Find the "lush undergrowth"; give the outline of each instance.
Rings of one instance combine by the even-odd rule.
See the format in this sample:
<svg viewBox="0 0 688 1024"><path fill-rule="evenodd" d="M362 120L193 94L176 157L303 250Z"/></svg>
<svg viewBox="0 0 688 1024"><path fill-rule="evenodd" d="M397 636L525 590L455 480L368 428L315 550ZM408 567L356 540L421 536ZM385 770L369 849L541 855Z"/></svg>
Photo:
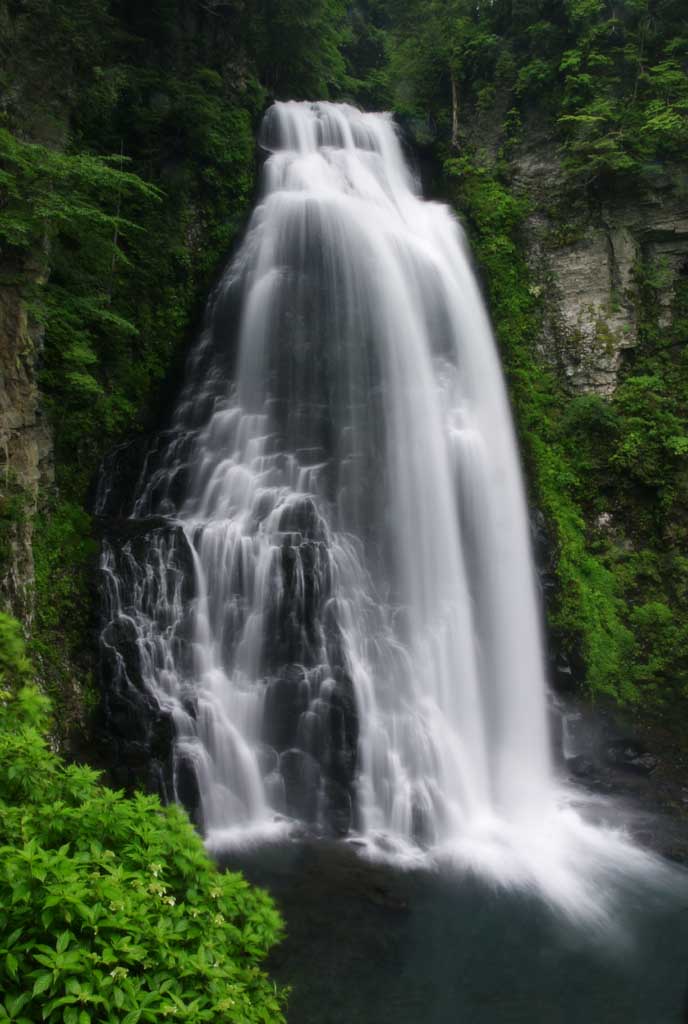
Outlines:
<svg viewBox="0 0 688 1024"><path fill-rule="evenodd" d="M0 80L5 98L0 111L0 269L4 281L19 283L45 336L40 368L42 393L55 430L57 490L44 496L35 536L37 574L34 649L43 676L61 703L72 664L86 677L91 643L90 532L82 512L99 458L112 443L158 421L169 394L162 384L176 373L207 291L245 218L255 185L255 129L270 98L342 98L399 111L444 168L439 188L467 219L487 285L536 502L544 511L554 538L557 587L549 622L562 644L581 664L588 689L643 706L661 706L685 694L688 681L686 522L686 342L688 317L685 277L668 289L662 264L638 264L633 285L639 342L612 398L573 394L539 351L546 299L524 258L526 207L512 180L511 151L530 130L559 154L564 192L552 226L560 241L575 236L574 207L595 218L611 195L645 202L655 188L680 190L688 126L687 33L683 0L495 0L488 5L474 0L298 0L157 0L150 4L101 0L22 0L0 18ZM0 559L11 556L11 541L27 515L22 489L11 485L0 503Z"/></svg>
<svg viewBox="0 0 688 1024"><path fill-rule="evenodd" d="M46 741L50 703L34 686L18 623L0 614L0 1021L30 1024L40 1021L82 1024L154 1022L170 1018L195 1024L206 1021L240 1024L276 1024L283 1019L284 993L276 989L259 965L281 934L281 922L267 894L250 887L240 875L217 872L183 811L174 806L163 808L156 798L139 794L130 799L101 785L92 769L63 763Z"/></svg>

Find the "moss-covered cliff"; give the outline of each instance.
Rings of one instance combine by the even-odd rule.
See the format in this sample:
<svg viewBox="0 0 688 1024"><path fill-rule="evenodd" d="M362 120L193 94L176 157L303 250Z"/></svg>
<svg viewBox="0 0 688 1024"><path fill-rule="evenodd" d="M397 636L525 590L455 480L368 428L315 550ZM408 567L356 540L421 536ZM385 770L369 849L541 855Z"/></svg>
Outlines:
<svg viewBox="0 0 688 1024"><path fill-rule="evenodd" d="M80 716L92 661L91 588L94 551L87 496L98 461L108 447L159 420L205 295L244 218L254 188L254 129L269 97L331 96L397 109L426 166L431 191L453 203L468 227L489 299L514 403L534 505L543 513L550 545L545 577L555 673L595 693L688 720L688 562L686 558L688 254L685 153L688 130L685 15L679 0L508 0L485 4L463 0L361 0L347 7L335 0L304 4L296 0L158 0L153 4L16 0L0 7L3 89L0 160L5 197L0 208L0 356L7 398L0 422L6 483L0 508L1 552L4 602L29 622L43 677L66 707L65 721Z"/></svg>
<svg viewBox="0 0 688 1024"><path fill-rule="evenodd" d="M0 357L5 402L0 421L5 485L0 503L0 572L3 605L26 621L39 671L61 710L58 720L65 734L84 717L93 665L92 595L95 553L89 497L99 460L109 447L162 418L169 381L174 381L208 291L243 222L253 194L256 161L255 128L271 90L289 95L324 94L345 74L340 49L342 10L337 2L295 4L164 0L148 5L103 0L24 2L0 5L1 106L0 133Z"/></svg>

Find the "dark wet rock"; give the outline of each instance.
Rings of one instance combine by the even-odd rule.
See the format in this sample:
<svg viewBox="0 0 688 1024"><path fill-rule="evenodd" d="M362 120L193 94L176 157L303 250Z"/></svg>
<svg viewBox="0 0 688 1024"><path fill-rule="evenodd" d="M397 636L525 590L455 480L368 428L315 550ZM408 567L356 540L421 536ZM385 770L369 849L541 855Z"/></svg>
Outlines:
<svg viewBox="0 0 688 1024"><path fill-rule="evenodd" d="M149 763L148 771L141 781L136 781L136 788L142 788L147 792L157 795L164 804L174 801L174 791L172 786L171 763L170 759L160 760L153 758Z"/></svg>
<svg viewBox="0 0 688 1024"><path fill-rule="evenodd" d="M434 831L431 818L431 808L420 802L413 802L411 810L411 831L414 841L421 847L428 846L431 842L434 835Z"/></svg>
<svg viewBox="0 0 688 1024"><path fill-rule="evenodd" d="M150 741L151 729L151 723L154 712L149 701L132 689L125 693L114 693L108 694L105 705L105 723L113 743L125 743L130 746L140 744L148 749Z"/></svg>
<svg viewBox="0 0 688 1024"><path fill-rule="evenodd" d="M294 453L300 466L304 467L323 463L327 457L327 453L323 447L312 447L300 448Z"/></svg>
<svg viewBox="0 0 688 1024"><path fill-rule="evenodd" d="M344 672L337 672L337 679L329 679L324 682L321 691L321 700L324 706L324 740L320 757L323 770L327 777L346 789L351 790L356 770L359 726L352 681Z"/></svg>
<svg viewBox="0 0 688 1024"><path fill-rule="evenodd" d="M201 822L200 808L201 804L201 799L198 776L195 763L188 755L177 756L174 774L175 792L177 800L185 807L191 818L198 826Z"/></svg>
<svg viewBox="0 0 688 1024"><path fill-rule="evenodd" d="M106 625L101 636L101 678L108 683L107 690L112 686L119 690L128 686L144 689L141 677L140 654L137 641L137 634L134 622L128 616L118 616Z"/></svg>
<svg viewBox="0 0 688 1024"><path fill-rule="evenodd" d="M597 770L593 761L579 754L567 759L565 763L567 769L571 775L579 779L592 780L597 774Z"/></svg>
<svg viewBox="0 0 688 1024"><path fill-rule="evenodd" d="M335 836L345 836L350 830L352 825L353 805L351 793L343 786L332 780L327 780L322 787L321 800L321 817L326 828Z"/></svg>
<svg viewBox="0 0 688 1024"><path fill-rule="evenodd" d="M133 512L134 504L142 495L138 493L142 477L147 481L144 505L148 515L172 512L178 508L187 493L192 449L195 436L193 432L162 431L151 436L138 438L114 449L103 460L95 501L95 514L106 519L127 519Z"/></svg>
<svg viewBox="0 0 688 1024"><path fill-rule="evenodd" d="M281 751L279 770L283 777L288 814L296 814L294 808L306 806L308 811L307 821L319 824L334 836L344 834L351 826L353 818L353 789L356 767L358 723L351 679L341 672L336 680L325 675L325 668L306 671L301 665L287 665L278 676L267 680L264 719L264 740L266 745L261 752L261 766L265 777L275 775L277 751ZM319 802L313 786L322 784Z"/></svg>
<svg viewBox="0 0 688 1024"><path fill-rule="evenodd" d="M264 779L264 784L266 797L270 805L277 811L276 820L279 820L282 814L286 815L287 811L286 800L286 793L284 780L279 770L279 763L277 768L269 773Z"/></svg>
<svg viewBox="0 0 688 1024"><path fill-rule="evenodd" d="M320 615L323 597L329 596L331 585L329 574L329 561L325 547L322 543L303 542L299 549L304 582L303 609L304 624L309 632L309 639L313 639L316 622Z"/></svg>
<svg viewBox="0 0 688 1024"><path fill-rule="evenodd" d="M659 759L645 750L643 746L638 741L631 739L618 739L607 744L604 752L604 756L607 763L618 768L643 775L649 775L658 767Z"/></svg>
<svg viewBox="0 0 688 1024"><path fill-rule="evenodd" d="M191 474L191 466L187 464L181 464L164 477L164 483L152 504L168 513L181 508L189 492L189 482Z"/></svg>
<svg viewBox="0 0 688 1024"><path fill-rule="evenodd" d="M279 525L280 531L285 533L296 532L300 533L307 539L321 542L327 540L327 530L323 519L319 512L315 503L311 497L303 496L286 504L280 518Z"/></svg>
<svg viewBox="0 0 688 1024"><path fill-rule="evenodd" d="M529 508L529 522L533 555L536 566L539 572L550 569L554 566L555 546L544 515L542 511L536 508Z"/></svg>
<svg viewBox="0 0 688 1024"><path fill-rule="evenodd" d="M563 711L562 707L552 699L548 702L547 714L549 727L550 743L552 757L555 764L561 764L564 759L564 734Z"/></svg>
<svg viewBox="0 0 688 1024"><path fill-rule="evenodd" d="M153 719L149 740L151 756L165 762L169 759L175 738L175 729L173 720L170 713L158 709Z"/></svg>
<svg viewBox="0 0 688 1024"><path fill-rule="evenodd" d="M572 694L586 681L586 663L580 646L572 646L571 637L560 634L557 630L548 629L545 639L548 676L552 686L557 693ZM556 541L541 510L532 507L529 511L529 521L532 549L542 603L546 611L555 599L558 586L558 580L556 568L557 552Z"/></svg>
<svg viewBox="0 0 688 1024"><path fill-rule="evenodd" d="M280 756L280 772L284 781L287 814L310 824L316 824L318 815L318 798L321 775L318 763L309 755L299 749L289 749Z"/></svg>
<svg viewBox="0 0 688 1024"><path fill-rule="evenodd" d="M277 750L282 751L293 745L296 741L300 716L306 711L309 701L309 690L304 668L299 665L286 665L280 675L268 680L265 699L264 726L264 738L266 743Z"/></svg>
<svg viewBox="0 0 688 1024"><path fill-rule="evenodd" d="M110 538L117 538L123 543L129 540L134 540L142 536L148 537L153 530L162 529L169 529L171 525L169 520L163 516L151 516L138 519L106 516L95 516L95 525L100 532Z"/></svg>
<svg viewBox="0 0 688 1024"><path fill-rule="evenodd" d="M550 674L557 691L570 692L575 690L576 682L573 673L572 667L566 655L559 652L553 652L553 657L550 658Z"/></svg>
<svg viewBox="0 0 688 1024"><path fill-rule="evenodd" d="M104 457L96 492L95 509L96 513L101 516L126 518L130 514L135 490L148 450L148 438L140 437L115 448Z"/></svg>
<svg viewBox="0 0 688 1024"><path fill-rule="evenodd" d="M585 661L582 654L579 650L564 649L563 640L555 631L551 631L547 637L547 654L549 674L554 689L559 693L568 694L573 693L580 688L586 677L586 670Z"/></svg>
<svg viewBox="0 0 688 1024"><path fill-rule="evenodd" d="M355 697L353 682L348 674L341 670L335 670L335 685L330 695L330 701L333 707L339 713L338 721L341 725L340 737L342 749L355 752L358 745L359 726L358 713Z"/></svg>
<svg viewBox="0 0 688 1024"><path fill-rule="evenodd" d="M196 719L198 715L198 700L196 695L191 692L187 692L181 699L182 708L191 719Z"/></svg>
<svg viewBox="0 0 688 1024"><path fill-rule="evenodd" d="M317 760L321 761L327 749L329 742L327 726L327 716L329 708L328 703L317 698L300 717L298 728L298 746L307 752Z"/></svg>
<svg viewBox="0 0 688 1024"><path fill-rule="evenodd" d="M343 671L345 661L343 639L340 626L337 619L336 602L332 600L325 603L322 614L322 626L328 664L335 671Z"/></svg>
<svg viewBox="0 0 688 1024"><path fill-rule="evenodd" d="M101 520L101 526L110 556L110 569L115 572L125 598L137 584L147 577L149 586L165 586L168 600L171 600L174 589L181 583L180 599L183 606L189 603L195 595L195 576L193 555L186 534L181 526L161 516L140 520ZM159 576L163 576L162 583L157 582ZM107 582L106 578L104 588L107 593Z"/></svg>
<svg viewBox="0 0 688 1024"><path fill-rule="evenodd" d="M279 533L281 540L278 570L282 577L280 587L274 589L267 613L265 636L270 638L265 650L266 668L272 672L289 662L297 662L312 668L321 661L325 642L321 623L325 603L330 596L331 578L328 551L324 543L305 539L300 531Z"/></svg>
<svg viewBox="0 0 688 1024"><path fill-rule="evenodd" d="M274 748L266 744L261 744L258 750L257 755L258 764L262 775L266 776L274 772L278 769L279 761L279 754Z"/></svg>

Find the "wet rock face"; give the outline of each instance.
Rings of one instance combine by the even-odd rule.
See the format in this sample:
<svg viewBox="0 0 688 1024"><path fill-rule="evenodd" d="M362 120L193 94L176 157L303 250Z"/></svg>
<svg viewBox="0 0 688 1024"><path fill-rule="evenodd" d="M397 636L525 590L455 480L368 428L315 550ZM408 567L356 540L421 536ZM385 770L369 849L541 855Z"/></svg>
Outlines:
<svg viewBox="0 0 688 1024"><path fill-rule="evenodd" d="M557 694L574 694L585 683L586 667L582 651L576 648L571 648L570 638L564 638L556 630L549 628L545 635L545 650L547 661L547 673L549 684ZM543 514L539 509L531 508L529 512L529 521L532 547L543 612L547 611L556 597L557 584L556 567L556 546Z"/></svg>
<svg viewBox="0 0 688 1024"><path fill-rule="evenodd" d="M0 284L0 475L0 492L5 501L5 520L6 554L0 566L0 606L25 621L31 622L34 569L32 548L33 522L40 488L51 484L54 475L52 430L41 408L37 377L38 363L43 342L43 328L30 320L25 289L10 282L24 278L28 284L41 282L44 270L27 262L17 267L9 257L0 260L0 270L6 283ZM13 518L7 511L14 504L19 513Z"/></svg>
<svg viewBox="0 0 688 1024"><path fill-rule="evenodd" d="M639 261L663 263L665 282L662 301L668 323L675 282L688 257L688 200L668 184L639 199L622 195L606 200L602 208L572 211L566 196L560 160L552 145L540 137L518 155L514 166L516 186L530 196L534 209L526 224L528 259L545 302L545 329L540 345L543 356L561 375L574 393L613 394L626 353L637 345L637 319L635 270Z"/></svg>
<svg viewBox="0 0 688 1024"><path fill-rule="evenodd" d="M112 520L100 521L104 534L101 568L102 621L99 670L101 685L100 731L109 771L116 785L129 789L142 786L169 800L175 791L174 724L170 709L162 706L147 684L147 680L159 654L155 635L173 628L180 655L187 651L190 630L188 616L183 613L193 599L193 565L186 537L180 528L160 520ZM122 596L142 586L150 590L150 607L159 609L159 618L144 623L133 607ZM146 556L153 537L158 564L147 563ZM178 609L182 612L174 622L165 610ZM185 794L192 792L193 786L185 780L183 786ZM193 813L193 802L189 800L188 809Z"/></svg>
<svg viewBox="0 0 688 1024"><path fill-rule="evenodd" d="M555 754L555 764L574 782L603 792L618 793L644 792L656 770L667 763L667 751L660 747L657 736L651 737L649 743L635 733L632 720L628 719L619 708L612 705L593 707L581 700L564 695L552 699L551 712L554 725L553 732L558 738L558 750Z"/></svg>
<svg viewBox="0 0 688 1024"><path fill-rule="evenodd" d="M194 626L199 598L197 572L198 551L204 542L204 524L190 530L170 516L169 508L181 509L188 472L190 443L168 433L147 443L121 446L107 458L98 490L97 506L103 539L102 572L102 619L100 671L103 695L101 714L103 742L114 783L129 788L142 786L183 804L199 827L204 827L202 781L198 758L188 748L188 732L194 732L200 695ZM313 500L305 494L289 502L277 515L269 504L257 507L254 529L261 529L270 515L275 572L263 610L260 671L252 684L262 708L257 764L269 802L275 811L297 819L313 829L342 836L352 827L355 812L354 783L357 769L358 719L352 682L343 668L345 658L333 602L332 555L328 530ZM227 611L221 624L221 661L232 672L248 615L245 597L253 570L240 558L228 579L218 565L218 579L209 583L224 588ZM165 679L174 675L169 692L182 691L178 706L164 695ZM180 721L185 740L180 743Z"/></svg>
<svg viewBox="0 0 688 1024"><path fill-rule="evenodd" d="M648 751L638 740L631 738L621 738L608 743L604 751L605 760L609 764L624 770L644 775L651 775L659 765L659 759Z"/></svg>
<svg viewBox="0 0 688 1024"><path fill-rule="evenodd" d="M309 665L293 662L281 665L266 678L262 738L265 745L261 753L263 775L280 792L279 809L311 826L336 834L344 834L352 827L355 801L354 785L356 776L359 723L352 681L341 667L333 668L328 661ZM299 622L291 605L288 630L302 637L305 625ZM319 620L308 620L308 630L322 631ZM334 661L341 654L333 640ZM284 649L278 634L275 650ZM272 665L278 664L274 649L270 658Z"/></svg>

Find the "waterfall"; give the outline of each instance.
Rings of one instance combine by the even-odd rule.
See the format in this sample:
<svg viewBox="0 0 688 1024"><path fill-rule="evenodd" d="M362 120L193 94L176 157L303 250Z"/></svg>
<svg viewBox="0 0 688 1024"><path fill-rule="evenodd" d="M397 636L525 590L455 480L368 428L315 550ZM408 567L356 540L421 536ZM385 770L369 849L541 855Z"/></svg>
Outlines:
<svg viewBox="0 0 688 1024"><path fill-rule="evenodd" d="M207 327L193 351L173 424L150 447L136 488L129 529L102 554L107 606L102 644L115 695L136 694L136 714L171 723L172 755L163 784L167 797L187 804L212 842L295 821L324 834L355 834L395 850L463 848L465 859L503 864L498 846L485 856L487 838L534 833L532 859L552 849L553 782L549 759L542 643L525 499L508 399L491 330L461 228L447 206L423 200L405 160L391 115L364 113L344 104L287 102L268 109L259 138L265 156L261 194L242 245L211 301ZM108 509L107 479L99 498L101 512Z"/></svg>

